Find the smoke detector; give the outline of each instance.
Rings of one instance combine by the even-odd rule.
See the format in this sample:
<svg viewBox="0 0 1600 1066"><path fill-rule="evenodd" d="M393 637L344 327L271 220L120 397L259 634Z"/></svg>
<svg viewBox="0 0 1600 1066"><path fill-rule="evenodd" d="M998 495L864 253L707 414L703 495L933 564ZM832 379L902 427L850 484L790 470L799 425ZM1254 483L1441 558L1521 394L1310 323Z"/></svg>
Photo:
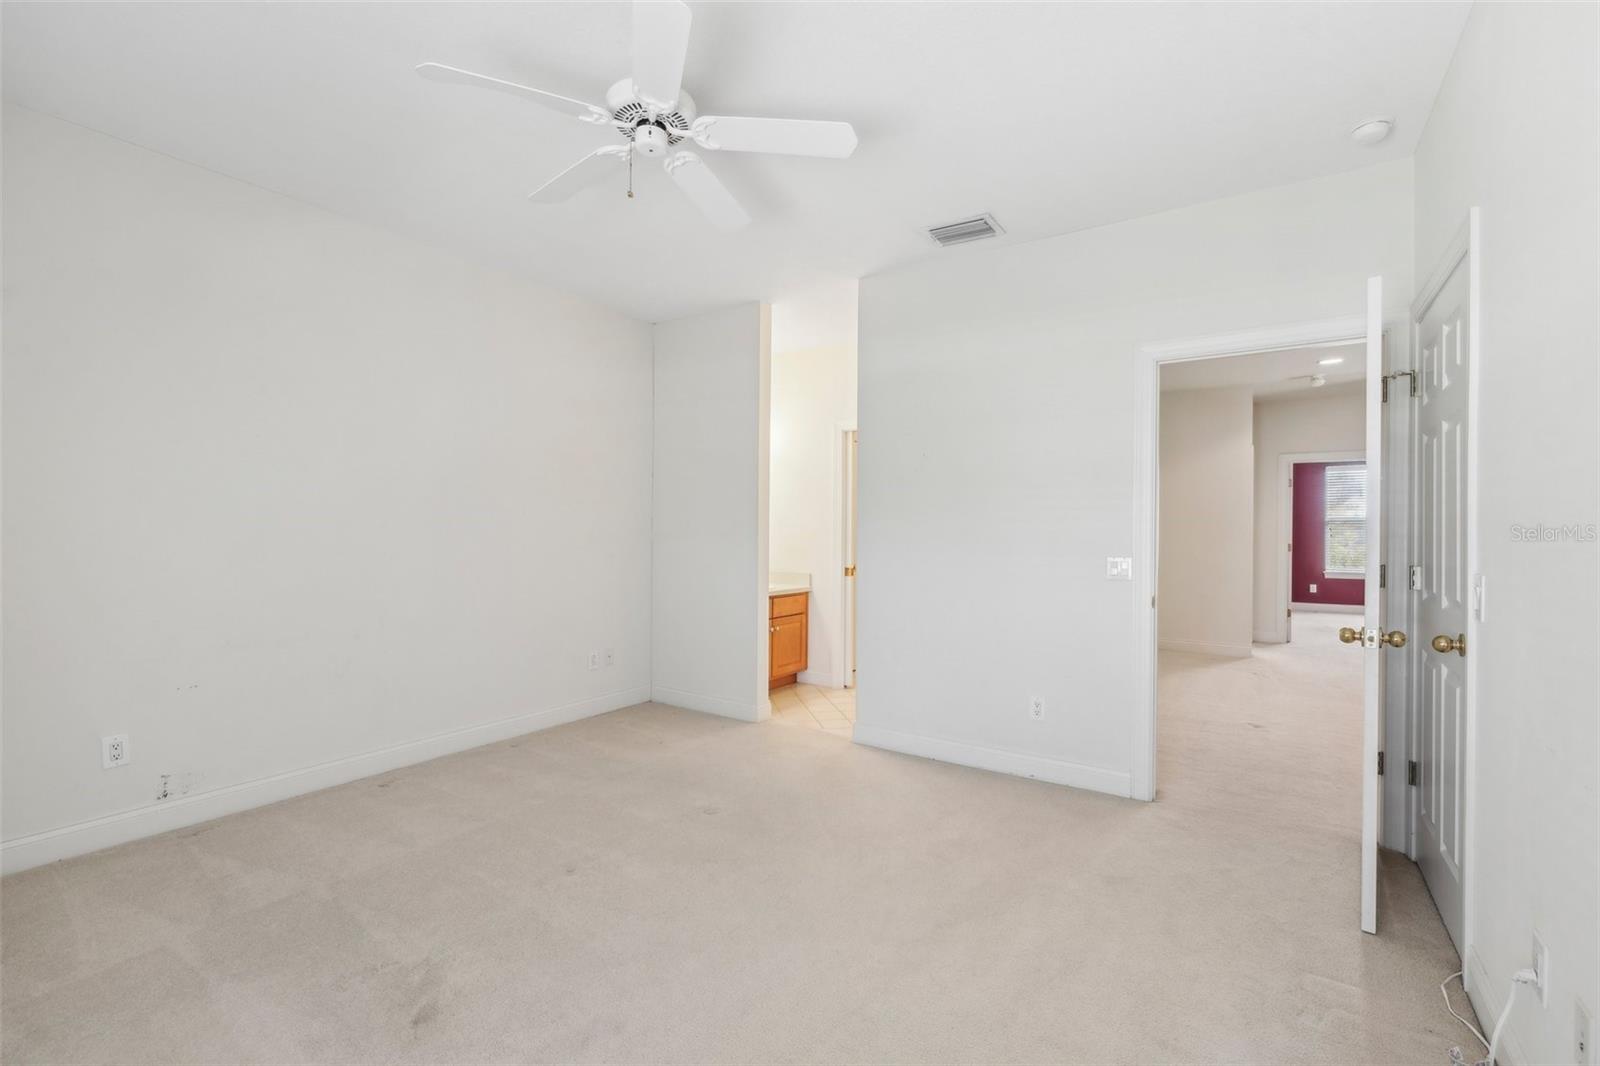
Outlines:
<svg viewBox="0 0 1600 1066"><path fill-rule="evenodd" d="M1319 374L1310 375L1309 381L1311 387L1316 388L1325 386L1327 382L1325 375Z"/></svg>
<svg viewBox="0 0 1600 1066"><path fill-rule="evenodd" d="M1394 119L1382 117L1362 122L1351 131L1351 138L1359 145L1368 146L1376 145L1386 139L1392 131L1394 124Z"/></svg>

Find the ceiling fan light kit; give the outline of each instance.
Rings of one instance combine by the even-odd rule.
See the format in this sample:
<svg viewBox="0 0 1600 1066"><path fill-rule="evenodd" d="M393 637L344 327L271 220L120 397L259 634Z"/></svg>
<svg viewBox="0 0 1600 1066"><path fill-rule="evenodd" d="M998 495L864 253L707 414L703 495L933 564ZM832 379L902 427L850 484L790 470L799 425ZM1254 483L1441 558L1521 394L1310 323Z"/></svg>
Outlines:
<svg viewBox="0 0 1600 1066"><path fill-rule="evenodd" d="M612 127L627 143L600 146L528 195L536 203L559 203L619 170L617 164L629 164L628 196L632 197L631 168L633 156L661 160L668 177L712 223L728 230L748 225L750 217L700 156L683 142L708 151L736 151L838 158L850 157L858 143L852 126L844 122L698 115L694 100L681 86L691 18L688 6L678 0L636 0L633 6L633 76L616 81L607 92L604 107L505 80L433 62L418 65L417 72L430 80L488 88L529 99L590 124Z"/></svg>

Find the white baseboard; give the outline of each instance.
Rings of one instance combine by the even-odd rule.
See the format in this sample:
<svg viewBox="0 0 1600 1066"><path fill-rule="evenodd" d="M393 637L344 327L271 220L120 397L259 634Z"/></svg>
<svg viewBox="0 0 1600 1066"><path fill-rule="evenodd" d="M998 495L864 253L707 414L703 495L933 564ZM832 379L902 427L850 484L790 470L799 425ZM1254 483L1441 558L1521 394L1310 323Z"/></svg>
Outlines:
<svg viewBox="0 0 1600 1066"><path fill-rule="evenodd" d="M1362 604L1349 605L1345 604L1305 603L1293 602L1290 606L1292 611L1299 613L1326 613L1360 615L1365 610Z"/></svg>
<svg viewBox="0 0 1600 1066"><path fill-rule="evenodd" d="M1253 633L1253 642L1257 644L1281 644L1286 643L1281 632L1262 632L1258 631Z"/></svg>
<svg viewBox="0 0 1600 1066"><path fill-rule="evenodd" d="M1200 641L1160 639L1157 646L1163 650L1203 654L1235 658L1246 658L1252 655L1252 645L1239 645Z"/></svg>
<svg viewBox="0 0 1600 1066"><path fill-rule="evenodd" d="M708 696L654 684L650 697L652 701L678 707L745 721L759 721L770 715L770 701L763 694L757 703L745 703L720 697Z"/></svg>
<svg viewBox="0 0 1600 1066"><path fill-rule="evenodd" d="M864 725L857 722L852 736L856 743L910 755L1125 797L1131 796L1131 774L1086 766L1065 761L926 736L911 734Z"/></svg>
<svg viewBox="0 0 1600 1066"><path fill-rule="evenodd" d="M1475 948L1469 946L1465 963L1464 984L1484 1034L1491 1035L1491 1030L1505 1004L1505 997L1510 988L1509 973L1502 985L1497 986L1490 981L1483 963ZM1504 1066L1521 1066L1528 1062L1515 1038L1515 1011L1503 1032L1496 1053L1497 1062ZM1479 1057L1463 1047L1468 1062L1474 1061ZM1535 999L1529 988L1522 993L1524 997Z"/></svg>
<svg viewBox="0 0 1600 1066"><path fill-rule="evenodd" d="M535 712L452 731L197 794L138 807L0 843L0 873L7 874L195 824L402 767L645 702L651 697L648 687L639 686Z"/></svg>

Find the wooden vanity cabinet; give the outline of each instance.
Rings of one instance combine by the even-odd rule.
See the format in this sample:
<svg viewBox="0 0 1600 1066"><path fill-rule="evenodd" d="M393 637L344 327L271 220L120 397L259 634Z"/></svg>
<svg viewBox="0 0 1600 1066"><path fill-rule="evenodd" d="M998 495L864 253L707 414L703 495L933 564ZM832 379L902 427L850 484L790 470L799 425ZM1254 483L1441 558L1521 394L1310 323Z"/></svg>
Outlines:
<svg viewBox="0 0 1600 1066"><path fill-rule="evenodd" d="M808 630L808 592L769 596L769 690L795 683L797 674L807 668Z"/></svg>

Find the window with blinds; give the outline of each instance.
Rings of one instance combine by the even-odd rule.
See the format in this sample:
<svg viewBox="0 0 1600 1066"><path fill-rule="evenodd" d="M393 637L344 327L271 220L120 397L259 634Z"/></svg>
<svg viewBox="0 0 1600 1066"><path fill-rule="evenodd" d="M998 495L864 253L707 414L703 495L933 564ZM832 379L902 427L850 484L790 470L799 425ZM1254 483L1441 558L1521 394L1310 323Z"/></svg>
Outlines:
<svg viewBox="0 0 1600 1066"><path fill-rule="evenodd" d="M1366 496L1367 472L1364 462L1326 466L1324 474L1324 571L1327 576L1355 578L1364 576L1366 568Z"/></svg>

